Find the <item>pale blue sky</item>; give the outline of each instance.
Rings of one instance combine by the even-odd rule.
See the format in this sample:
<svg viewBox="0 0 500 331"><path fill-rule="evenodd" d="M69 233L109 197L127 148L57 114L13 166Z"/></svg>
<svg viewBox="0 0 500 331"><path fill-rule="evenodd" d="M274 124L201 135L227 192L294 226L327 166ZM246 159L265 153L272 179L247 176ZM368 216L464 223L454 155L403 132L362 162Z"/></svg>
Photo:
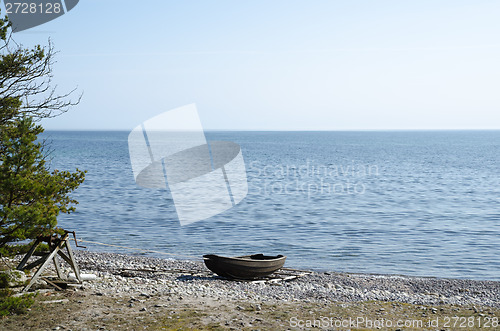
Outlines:
<svg viewBox="0 0 500 331"><path fill-rule="evenodd" d="M336 1L332 0L314 1L260 1L152 1L82 0L72 11L50 23L13 35L17 41L27 46L36 43L45 44L50 36L58 52L54 75L61 91L78 87L84 94L82 102L65 115L42 122L47 129L115 129L130 130L145 120L164 111L195 102L205 129L262 130L452 129L500 129L500 1Z"/></svg>

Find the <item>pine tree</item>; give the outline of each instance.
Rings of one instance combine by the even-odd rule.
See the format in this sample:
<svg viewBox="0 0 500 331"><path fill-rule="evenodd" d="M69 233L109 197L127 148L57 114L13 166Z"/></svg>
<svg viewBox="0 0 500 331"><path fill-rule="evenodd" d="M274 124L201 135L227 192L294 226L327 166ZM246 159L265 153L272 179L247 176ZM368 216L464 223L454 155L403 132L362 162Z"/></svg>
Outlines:
<svg viewBox="0 0 500 331"><path fill-rule="evenodd" d="M0 251L6 244L27 239L33 239L39 235L47 235L53 233L57 225L58 214L74 211L74 206L78 202L69 196L84 180L85 172L77 169L75 172L51 170L47 162L47 153L44 143L39 140L39 134L43 132L43 127L36 122L40 119L59 115L80 101L68 101L68 97L73 91L59 96L51 85L51 76L54 52L53 46L49 43L47 47L37 46L27 49L14 43L13 48L8 18L0 19L0 38L3 43L0 50Z"/></svg>

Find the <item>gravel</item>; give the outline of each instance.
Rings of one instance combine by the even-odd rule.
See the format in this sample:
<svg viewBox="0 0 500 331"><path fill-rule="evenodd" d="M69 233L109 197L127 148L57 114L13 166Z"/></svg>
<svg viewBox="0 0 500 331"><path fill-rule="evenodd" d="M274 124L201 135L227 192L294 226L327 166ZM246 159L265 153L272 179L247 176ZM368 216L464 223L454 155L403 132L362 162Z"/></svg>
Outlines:
<svg viewBox="0 0 500 331"><path fill-rule="evenodd" d="M334 272L313 273L293 280L274 283L261 283L227 280L217 276L206 269L202 261L186 261L109 253L99 253L87 251L76 251L75 256L82 273L90 273L98 276L96 280L84 282L83 289L97 295L130 297L130 304L133 305L153 296L161 296L178 300L200 299L215 300L241 300L266 303L283 302L351 302L373 300L397 302L425 305L439 305L444 304L500 307L500 282L399 276L338 273Z"/></svg>

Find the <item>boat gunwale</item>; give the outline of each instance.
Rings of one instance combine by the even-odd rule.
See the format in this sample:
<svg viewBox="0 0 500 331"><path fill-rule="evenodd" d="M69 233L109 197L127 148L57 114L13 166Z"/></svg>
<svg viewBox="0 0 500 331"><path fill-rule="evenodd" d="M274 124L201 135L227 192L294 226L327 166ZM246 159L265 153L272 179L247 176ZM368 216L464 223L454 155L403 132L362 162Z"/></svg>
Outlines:
<svg viewBox="0 0 500 331"><path fill-rule="evenodd" d="M246 256L229 257L221 256L214 254L205 254L207 255L203 255L203 259L206 260L217 260L215 259L232 261L253 262L272 262L279 261L287 258L286 257L285 255L269 256L267 256L262 254L244 255ZM255 255L260 255L264 257L265 258L260 259L253 259L252 256L257 256Z"/></svg>

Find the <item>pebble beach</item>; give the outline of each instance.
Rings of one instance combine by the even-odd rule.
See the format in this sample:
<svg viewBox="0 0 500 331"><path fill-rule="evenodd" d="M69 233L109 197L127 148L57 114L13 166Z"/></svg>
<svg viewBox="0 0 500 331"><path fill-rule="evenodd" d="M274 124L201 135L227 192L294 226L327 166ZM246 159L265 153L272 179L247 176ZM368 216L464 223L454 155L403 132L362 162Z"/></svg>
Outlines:
<svg viewBox="0 0 500 331"><path fill-rule="evenodd" d="M184 261L107 253L96 253L79 251L76 256L82 272L97 274L98 281L89 282L84 286L91 290L107 295L136 295L151 296L155 295L166 296L176 295L185 297L233 300L246 300L254 302L291 302L295 301L314 302L343 302L376 300L428 305L444 304L459 305L485 305L493 307L500 307L500 282L412 277L385 275L352 274L331 272L312 273L292 280L273 284L257 283L227 280L213 274L205 268L202 261ZM192 271L195 275L186 274L186 271ZM176 270L182 270L185 272L171 272Z"/></svg>
<svg viewBox="0 0 500 331"><path fill-rule="evenodd" d="M56 290L42 280L29 290L37 293L35 302L26 314L6 317L0 321L0 330L203 330L296 330L315 329L338 330L463 330L463 324L469 329L499 328L500 308L500 282L401 276L397 275L378 275L331 272L302 272L300 277L284 280L237 281L225 279L214 274L205 267L203 261L165 259L143 256L76 250L75 257L83 277L87 279L81 284L72 284L63 290ZM71 270L66 266L64 273L70 274ZM45 275L56 274L54 268Z"/></svg>

